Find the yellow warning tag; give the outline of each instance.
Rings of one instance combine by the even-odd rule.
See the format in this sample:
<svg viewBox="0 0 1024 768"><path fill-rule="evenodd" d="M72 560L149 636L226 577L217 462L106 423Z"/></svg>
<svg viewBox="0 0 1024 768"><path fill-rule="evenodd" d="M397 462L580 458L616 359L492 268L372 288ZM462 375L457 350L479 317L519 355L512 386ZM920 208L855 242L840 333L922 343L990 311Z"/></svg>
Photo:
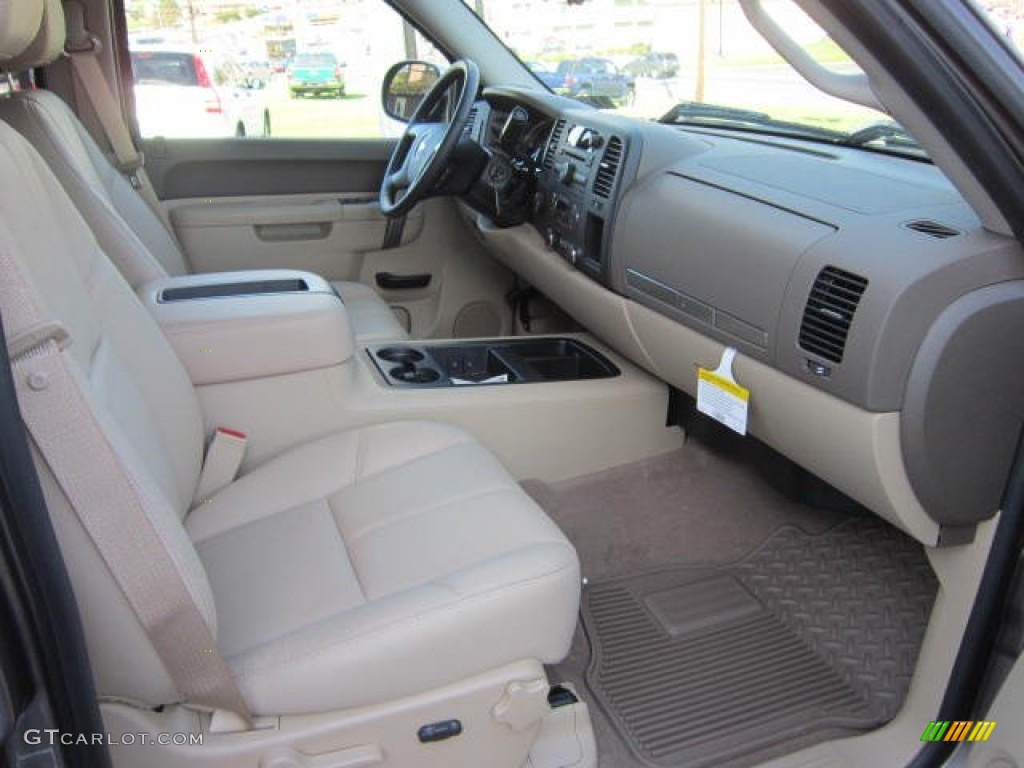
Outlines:
<svg viewBox="0 0 1024 768"><path fill-rule="evenodd" d="M698 411L718 421L741 435L746 435L750 394L749 390L739 385L732 375L732 363L736 353L734 348L726 348L719 366L715 371L702 368L698 368L697 405Z"/></svg>

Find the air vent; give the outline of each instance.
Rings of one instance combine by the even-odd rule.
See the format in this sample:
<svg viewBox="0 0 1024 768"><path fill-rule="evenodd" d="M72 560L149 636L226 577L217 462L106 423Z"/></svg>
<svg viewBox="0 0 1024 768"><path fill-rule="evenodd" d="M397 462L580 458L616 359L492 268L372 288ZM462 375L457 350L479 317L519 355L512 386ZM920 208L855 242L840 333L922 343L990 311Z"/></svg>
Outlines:
<svg viewBox="0 0 1024 768"><path fill-rule="evenodd" d="M593 191L595 195L606 199L610 197L621 161L623 150L622 141L617 137L612 136L609 140L593 183Z"/></svg>
<svg viewBox="0 0 1024 768"><path fill-rule="evenodd" d="M958 236L962 232L951 227L935 221L923 219L910 222L904 225L909 229L937 239L946 239Z"/></svg>
<svg viewBox="0 0 1024 768"><path fill-rule="evenodd" d="M560 142L566 126L566 120L561 119L556 122L549 139L545 152L543 160L543 167L548 170L553 166L555 153Z"/></svg>
<svg viewBox="0 0 1024 768"><path fill-rule="evenodd" d="M468 139L473 138L476 131L476 123L479 112L477 106L471 107L471 109L461 135L461 139Z"/></svg>
<svg viewBox="0 0 1024 768"><path fill-rule="evenodd" d="M828 265L820 272L811 290L805 309L799 335L799 345L805 350L834 363L842 363L848 334L859 302L868 284L868 279Z"/></svg>

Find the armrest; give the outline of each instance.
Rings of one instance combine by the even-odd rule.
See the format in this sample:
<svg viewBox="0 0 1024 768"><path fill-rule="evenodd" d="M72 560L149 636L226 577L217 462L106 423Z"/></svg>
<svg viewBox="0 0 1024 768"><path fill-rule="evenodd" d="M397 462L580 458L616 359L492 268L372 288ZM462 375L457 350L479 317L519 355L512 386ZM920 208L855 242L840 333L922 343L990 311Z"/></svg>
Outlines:
<svg viewBox="0 0 1024 768"><path fill-rule="evenodd" d="M344 305L328 282L315 274L291 270L260 270L254 271L203 274L161 279L146 283L137 290L140 297L161 328L197 386L271 376L335 366L351 358L355 344Z"/></svg>

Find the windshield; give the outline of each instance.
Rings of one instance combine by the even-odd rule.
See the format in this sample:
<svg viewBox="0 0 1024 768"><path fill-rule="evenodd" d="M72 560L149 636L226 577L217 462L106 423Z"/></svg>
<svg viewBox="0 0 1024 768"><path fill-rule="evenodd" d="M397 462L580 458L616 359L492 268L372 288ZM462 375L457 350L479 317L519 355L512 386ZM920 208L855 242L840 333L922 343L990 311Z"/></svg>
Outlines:
<svg viewBox="0 0 1024 768"><path fill-rule="evenodd" d="M736 0L586 0L571 4L565 0L472 0L471 6L549 89L598 107L642 118L672 123L796 135L906 153L921 154L913 140L885 114L832 97L812 86L770 47L749 23ZM840 73L856 73L859 68L792 0L765 0L764 7L774 20L817 61ZM546 20L544 26L534 23L539 14Z"/></svg>

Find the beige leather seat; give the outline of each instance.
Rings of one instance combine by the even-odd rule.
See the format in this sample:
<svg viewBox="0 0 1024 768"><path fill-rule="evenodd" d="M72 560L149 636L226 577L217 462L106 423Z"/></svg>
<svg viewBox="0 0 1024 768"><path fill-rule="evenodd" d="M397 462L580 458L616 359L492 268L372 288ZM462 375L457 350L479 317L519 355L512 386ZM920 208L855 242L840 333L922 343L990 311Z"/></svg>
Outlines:
<svg viewBox="0 0 1024 768"><path fill-rule="evenodd" d="M44 89L19 93L0 99L0 119L11 125L28 139L49 164L113 261L133 287L162 276L187 274L190 270L187 259L151 208L102 152L76 116L58 96ZM335 287L345 304L356 339L363 342L406 338L407 334L387 305L371 287L358 282L335 282ZM64 16L60 0L46 0L44 21L30 47L23 53L0 62L0 71L17 72L50 63L62 55L65 38ZM124 248L127 233L139 241L130 248Z"/></svg>
<svg viewBox="0 0 1024 768"><path fill-rule="evenodd" d="M519 739L519 753L500 742L475 765L521 764L536 715L524 717L500 693L521 678L524 661L543 679L540 663L556 663L568 652L580 594L578 561L573 547L487 450L458 428L423 422L382 424L330 436L300 446L241 477L194 510L189 510L203 456L203 425L195 389L161 332L112 263L46 162L20 134L0 123L0 304L10 333L27 304L14 298L11 277L25 278L32 307L66 328L72 341L66 351L95 420L117 458L110 473L129 477L176 569L209 628L251 714L273 717L257 731L219 736L189 755L126 749L128 765L310 765L300 753L267 751L266 745L295 745L302 727L315 734L299 748L318 755L359 743L357 761L330 765L467 765L460 752L418 744L415 731L390 726L420 716L466 718L465 745L483 738ZM156 721L177 716L183 698L65 493L52 468L37 452L37 465L79 606L108 729L137 716L154 729L205 728L198 719ZM0 4L0 55L8 55L24 36L23 2ZM478 704L458 686L486 675L501 684ZM349 730L329 731L333 716ZM132 240L118 247L142 247Z"/></svg>

